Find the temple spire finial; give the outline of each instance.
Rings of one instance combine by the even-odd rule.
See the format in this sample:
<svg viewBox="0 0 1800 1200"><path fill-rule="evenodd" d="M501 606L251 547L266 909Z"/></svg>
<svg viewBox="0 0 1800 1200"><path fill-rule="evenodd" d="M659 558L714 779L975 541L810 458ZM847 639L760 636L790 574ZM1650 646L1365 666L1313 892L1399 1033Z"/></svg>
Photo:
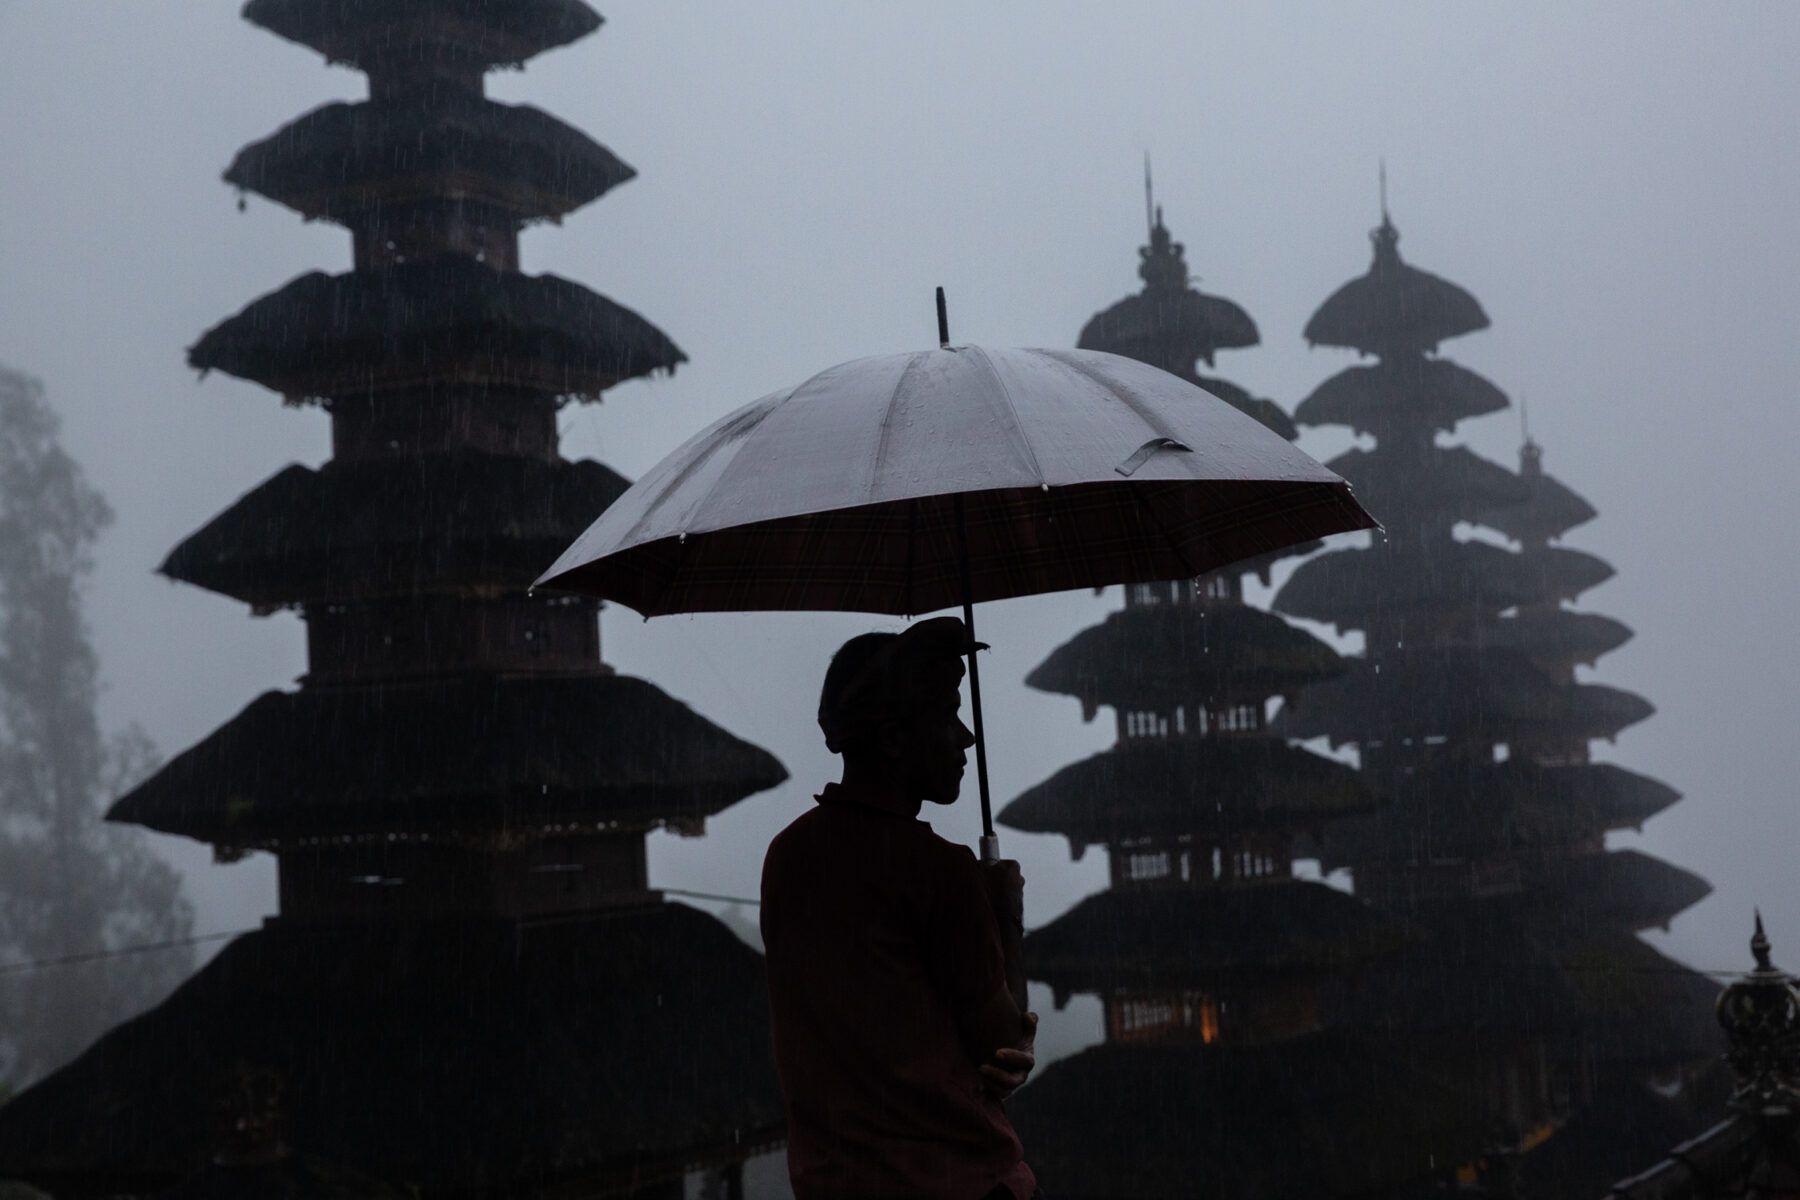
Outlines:
<svg viewBox="0 0 1800 1200"><path fill-rule="evenodd" d="M1759 908L1754 910L1754 931L1750 946L1758 971L1768 972L1773 970L1771 962L1771 946L1764 930Z"/></svg>
<svg viewBox="0 0 1800 1200"><path fill-rule="evenodd" d="M1378 263L1386 262L1391 264L1398 261L1397 246L1400 235L1391 220L1388 204L1387 174L1384 156L1378 159L1378 180L1381 220L1379 226L1370 233L1376 249L1376 259Z"/></svg>
<svg viewBox="0 0 1800 1200"><path fill-rule="evenodd" d="M1522 440L1519 453L1521 477L1536 478L1542 475L1542 447L1532 439L1529 430L1526 401L1522 396L1519 402Z"/></svg>
<svg viewBox="0 0 1800 1200"><path fill-rule="evenodd" d="M1144 161L1144 177L1146 205L1147 234L1153 236L1155 227L1158 222L1154 204L1150 154L1146 149Z"/></svg>

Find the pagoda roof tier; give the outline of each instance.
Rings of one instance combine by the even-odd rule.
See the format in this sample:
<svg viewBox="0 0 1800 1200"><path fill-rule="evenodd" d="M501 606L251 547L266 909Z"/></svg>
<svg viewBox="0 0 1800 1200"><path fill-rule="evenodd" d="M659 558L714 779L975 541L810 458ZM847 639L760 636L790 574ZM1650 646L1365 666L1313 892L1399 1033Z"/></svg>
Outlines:
<svg viewBox="0 0 1800 1200"><path fill-rule="evenodd" d="M697 1167L731 1162L779 1141L783 1102L769 1050L767 1001L762 960L714 918L686 906L656 904L538 926L487 918L296 922L278 919L235 941L157 1007L115 1029L71 1063L16 1097L0 1112L0 1173L62 1195L157 1194L202 1170L217 1151L229 1105L246 1076L270 1081L284 1143L293 1154L369 1175L408 1195L464 1195L473 1180L505 1180L509 1194L614 1194Z"/></svg>
<svg viewBox="0 0 1800 1200"><path fill-rule="evenodd" d="M1045 926L1026 935L1024 945L1031 978L1051 985L1060 993L1094 992L1136 987L1165 988L1200 987L1238 973L1281 971L1315 973L1340 969L1395 950L1405 939L1399 924L1361 901L1323 883L1286 880L1249 885L1116 889L1094 893Z"/></svg>
<svg viewBox="0 0 1800 1200"><path fill-rule="evenodd" d="M1592 665L1600 657L1626 643L1634 635L1629 627L1614 619L1600 614L1570 611L1566 609L1534 607L1522 610L1513 616L1496 619L1481 626L1477 638L1478 645L1520 651L1537 660L1569 665L1578 664Z"/></svg>
<svg viewBox="0 0 1800 1200"><path fill-rule="evenodd" d="M1382 862L1397 864L1447 862L1472 859L1497 850L1550 849L1586 845L1605 832L1638 827L1680 799L1680 793L1661 782L1607 762L1545 766L1517 759L1501 763L1470 763L1418 769L1396 780L1383 808L1372 818L1335 823L1322 831L1323 857L1331 867Z"/></svg>
<svg viewBox="0 0 1800 1200"><path fill-rule="evenodd" d="M1022 794L998 814L999 822L1024 832L1064 834L1078 853L1088 845L1145 837L1213 837L1302 827L1370 810L1373 804L1358 772L1348 765L1287 744L1278 738L1136 738L1066 767Z"/></svg>
<svg viewBox="0 0 1800 1200"><path fill-rule="evenodd" d="M559 824L567 831L696 827L706 817L786 779L786 771L771 754L728 733L642 679L598 673L572 676L480 677L363 687L316 687L264 694L224 726L176 757L113 805L107 818L236 848L272 848L337 837L402 835L486 838L504 831L520 835Z"/></svg>
<svg viewBox="0 0 1800 1200"><path fill-rule="evenodd" d="M1629 848L1552 861L1542 866L1515 902L1552 908L1561 920L1618 926L1636 931L1669 924L1673 917L1707 897L1713 889L1705 879L1682 868Z"/></svg>
<svg viewBox="0 0 1800 1200"><path fill-rule="evenodd" d="M1486 328L1490 321L1475 298L1460 286L1404 263L1398 251L1399 232L1384 215L1383 224L1371 235L1375 253L1368 273L1341 286L1320 306L1305 326L1304 335L1309 344L1337 346L1383 356L1434 350L1440 341Z"/></svg>
<svg viewBox="0 0 1800 1200"><path fill-rule="evenodd" d="M1125 709L1161 708L1226 699L1262 699L1344 672L1343 658L1321 639L1266 611L1240 604L1166 604L1136 606L1113 612L1101 624L1082 631L1054 651L1026 676L1027 687L1077 697L1089 713L1102 704Z"/></svg>
<svg viewBox="0 0 1800 1200"><path fill-rule="evenodd" d="M1613 568L1597 557L1562 547L1545 547L1525 554L1477 540L1461 541L1445 538L1417 548L1383 545L1335 551L1301 562L1275 597L1273 610L1290 616L1329 622L1341 629L1363 629L1374 615L1386 612L1485 610L1492 614L1518 606L1570 600L1613 575Z"/></svg>
<svg viewBox="0 0 1800 1200"><path fill-rule="evenodd" d="M1272 727L1279 736L1304 739L1327 735L1334 747L1349 743L1393 743L1439 737L1463 741L1502 743L1542 738L1575 739L1609 738L1654 714L1653 705L1635 694L1598 684L1558 684L1517 652L1451 647L1385 653L1378 667L1363 660L1352 660L1352 669L1342 677L1309 687L1278 713Z"/></svg>
<svg viewBox="0 0 1800 1200"><path fill-rule="evenodd" d="M1191 380L1200 387L1256 420L1280 436L1291 441L1298 437L1298 429L1286 412L1272 400L1255 396L1239 385L1221 378L1194 374Z"/></svg>
<svg viewBox="0 0 1800 1200"><path fill-rule="evenodd" d="M1008 1115L1029 1150L1031 1164L1047 1195L1074 1200L1135 1200L1140 1197L1285 1197L1396 1194L1406 1183L1439 1177L1448 1164L1471 1161L1488 1151L1506 1116L1488 1079L1500 1065L1446 1039L1428 1043L1376 1029L1330 1030L1274 1044L1249 1047L1118 1043L1098 1044L1045 1068L1007 1103Z"/></svg>
<svg viewBox="0 0 1800 1200"><path fill-rule="evenodd" d="M591 400L619 382L661 370L671 371L687 358L666 335L634 312L578 284L552 275L531 276L495 270L468 257L449 256L336 275L314 272L298 277L207 332L188 352L189 364L200 371L218 370L262 384L296 401L452 383L520 388Z"/></svg>
<svg viewBox="0 0 1800 1200"><path fill-rule="evenodd" d="M1590 910L1545 916L1545 910L1502 900L1470 900L1420 916L1435 931L1365 973L1322 1014L1327 1023L1374 1024L1406 1036L1472 1035L1487 1042L1518 1035L1549 1042L1558 1058L1660 1067L1702 1062L1717 1055L1719 1033L1713 1009L1718 987L1705 976L1667 958L1626 929L1593 920Z"/></svg>
<svg viewBox="0 0 1800 1200"><path fill-rule="evenodd" d="M242 13L246 20L284 38L309 46L333 61L364 68L403 53L408 59L442 59L475 63L487 68L520 64L538 54L582 38L601 26L601 16L581 0L411 0L249 0Z"/></svg>
<svg viewBox="0 0 1800 1200"><path fill-rule="evenodd" d="M287 205L310 219L325 219L354 228L371 226L383 210L437 200L455 200L508 214L514 219L558 219L633 177L635 171L585 134L532 106L503 104L450 89L438 94L324 105L240 151L223 177L229 183Z"/></svg>
<svg viewBox="0 0 1800 1200"><path fill-rule="evenodd" d="M626 489L628 482L603 464L464 452L377 459L332 460L317 469L291 465L246 495L174 549L160 569L164 575L265 608L311 602L505 588L522 591L608 505Z"/></svg>
<svg viewBox="0 0 1800 1200"><path fill-rule="evenodd" d="M1357 499L1372 513L1388 522L1428 515L1456 519L1474 519L1480 513L1527 500L1530 488L1510 469L1484 458L1463 446L1425 448L1420 456L1383 446L1372 450L1351 449L1326 464L1350 483Z"/></svg>
<svg viewBox="0 0 1800 1200"><path fill-rule="evenodd" d="M1528 496L1525 502L1481 512L1475 519L1516 541L1550 540L1596 517L1597 512L1590 503L1556 479L1541 474L1522 474L1521 479L1527 486Z"/></svg>
<svg viewBox="0 0 1800 1200"><path fill-rule="evenodd" d="M1296 408L1295 419L1302 425L1347 425L1357 432L1378 434L1397 427L1421 427L1434 431L1450 431L1459 421L1503 410L1510 404L1505 394L1485 378L1446 359L1408 355L1382 361L1374 365L1350 367L1325 380Z"/></svg>
<svg viewBox="0 0 1800 1200"><path fill-rule="evenodd" d="M1121 300L1090 319L1080 332L1077 348L1117 354L1186 374L1198 359L1211 364L1218 350L1255 346L1261 339L1253 319L1237 304L1225 298L1204 293L1192 288L1170 289L1152 287Z"/></svg>
<svg viewBox="0 0 1800 1200"><path fill-rule="evenodd" d="M1530 575L1543 580L1546 600L1568 601L1612 578L1617 573L1610 564L1595 555L1565 547L1528 547L1517 554Z"/></svg>

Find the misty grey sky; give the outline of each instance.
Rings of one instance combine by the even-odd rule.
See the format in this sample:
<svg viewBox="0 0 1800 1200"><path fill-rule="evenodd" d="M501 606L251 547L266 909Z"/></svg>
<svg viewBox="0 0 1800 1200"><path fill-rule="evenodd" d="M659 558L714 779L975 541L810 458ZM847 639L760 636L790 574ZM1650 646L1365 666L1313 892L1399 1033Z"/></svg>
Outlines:
<svg viewBox="0 0 1800 1200"><path fill-rule="evenodd" d="M1407 259L1472 289L1495 324L1443 349L1526 402L1550 469L1602 512L1568 539L1619 568L1582 606L1626 621L1639 636L1590 677L1641 692L1661 711L1600 753L1670 782L1688 797L1631 841L1710 878L1718 891L1653 940L1700 967L1739 967L1753 904L1769 918L1779 961L1800 966L1800 892L1790 880L1800 830L1795 527L1800 363L1799 9L1787 3L1135 3L687 4L616 0L600 34L489 81L494 97L528 101L585 130L639 169L641 177L565 222L526 233L523 265L591 285L664 327L693 359L674 377L621 386L599 407L564 410L564 451L636 474L716 415L838 360L929 344L933 285L948 287L954 338L995 344L1070 345L1089 314L1138 287L1142 153L1153 153L1159 198L1202 283L1251 311L1265 344L1221 357L1219 372L1291 407L1349 356L1306 348L1298 333L1315 305L1367 265L1381 155ZM0 0L0 361L41 377L66 420L66 443L118 509L90 600L113 724L136 720L172 755L304 668L302 627L153 575L175 542L287 463L326 457L327 418L228 377L195 381L182 351L215 322L304 270L348 268L349 236L252 196L244 213L218 175L237 148L324 101L363 96L364 78L239 21L237 0ZM612 609L602 623L607 656L783 758L795 780L714 820L704 840L652 839L654 883L753 895L763 846L833 770L810 717L827 654L871 618L782 615L640 619ZM997 801L1112 741L1109 717L1083 726L1074 701L1029 693L1017 681L1053 646L1119 603L1116 591L990 604L979 616L995 648L984 669ZM244 926L274 906L267 858L217 868L192 843L158 839L187 872L203 930ZM1071 865L1061 840L1008 836L1004 845L1024 861L1034 926L1105 882L1100 854ZM1520 433L1516 411L1467 424L1458 438L1513 464ZM972 840L973 797L936 824ZM1300 444L1324 458L1345 444L1335 431L1309 431Z"/></svg>

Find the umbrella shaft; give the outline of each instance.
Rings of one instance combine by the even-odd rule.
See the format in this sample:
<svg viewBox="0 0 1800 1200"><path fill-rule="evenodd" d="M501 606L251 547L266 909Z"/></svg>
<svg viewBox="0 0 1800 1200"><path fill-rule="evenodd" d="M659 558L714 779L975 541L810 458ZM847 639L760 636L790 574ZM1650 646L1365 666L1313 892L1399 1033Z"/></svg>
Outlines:
<svg viewBox="0 0 1800 1200"><path fill-rule="evenodd" d="M993 847L997 856L997 840L993 825L979 674L978 651L971 649L968 655L968 664L975 747L983 849ZM963 496L957 493L954 503L963 594L963 609L964 623L971 642L975 640L971 579Z"/></svg>

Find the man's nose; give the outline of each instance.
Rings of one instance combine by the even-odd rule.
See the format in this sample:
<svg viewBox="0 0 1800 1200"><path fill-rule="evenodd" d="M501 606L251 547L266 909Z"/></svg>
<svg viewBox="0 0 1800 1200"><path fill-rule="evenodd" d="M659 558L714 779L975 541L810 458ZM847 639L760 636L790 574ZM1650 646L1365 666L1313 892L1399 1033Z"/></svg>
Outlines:
<svg viewBox="0 0 1800 1200"><path fill-rule="evenodd" d="M964 722L958 719L958 734L960 745L965 748L973 746L976 740L974 735Z"/></svg>

